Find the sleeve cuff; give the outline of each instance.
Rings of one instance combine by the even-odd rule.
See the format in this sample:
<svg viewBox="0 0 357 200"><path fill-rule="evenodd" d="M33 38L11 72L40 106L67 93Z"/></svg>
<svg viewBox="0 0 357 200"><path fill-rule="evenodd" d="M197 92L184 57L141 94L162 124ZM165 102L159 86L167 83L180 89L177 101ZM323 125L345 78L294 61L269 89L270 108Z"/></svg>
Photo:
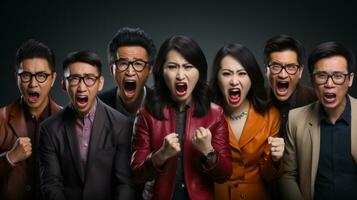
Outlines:
<svg viewBox="0 0 357 200"><path fill-rule="evenodd" d="M5 156L6 154L6 158L10 165L14 167L15 165L16 167L16 164L10 160L9 155L8 157L9 152L6 152Z"/></svg>

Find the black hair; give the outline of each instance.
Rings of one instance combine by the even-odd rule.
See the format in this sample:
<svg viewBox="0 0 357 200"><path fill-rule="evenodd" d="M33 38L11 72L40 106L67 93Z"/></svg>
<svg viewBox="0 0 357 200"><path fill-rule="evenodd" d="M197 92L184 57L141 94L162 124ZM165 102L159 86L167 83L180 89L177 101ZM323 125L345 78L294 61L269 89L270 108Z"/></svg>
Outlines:
<svg viewBox="0 0 357 200"><path fill-rule="evenodd" d="M225 56L231 56L239 62L243 67L247 73L251 81L251 87L247 95L247 99L251 102L255 110L256 110L260 113L265 113L271 103L268 99L267 93L264 86L264 77L260 68L252 52L246 47L240 44L229 44L219 49L214 59L212 69L210 83L210 87L213 94L212 98L214 102L220 105L224 108L226 113L230 114L225 105L225 99L219 87L218 80L218 74L221 67L221 62Z"/></svg>
<svg viewBox="0 0 357 200"><path fill-rule="evenodd" d="M76 62L81 62L89 64L97 68L100 77L102 68L102 63L100 58L96 53L89 51L75 51L77 52L72 52L68 54L63 62L63 72L68 68L70 64L72 64Z"/></svg>
<svg viewBox="0 0 357 200"><path fill-rule="evenodd" d="M308 61L308 67L310 75L312 75L314 69L314 65L320 60L324 58L335 56L341 56L345 58L347 62L347 66L348 70L349 73L353 73L355 69L355 58L353 53L352 50L346 47L340 43L333 41L329 41L331 42L326 42L319 45L313 49L309 56Z"/></svg>
<svg viewBox="0 0 357 200"><path fill-rule="evenodd" d="M25 41L19 48L16 53L15 60L15 72L17 72L22 62L26 59L37 58L41 58L46 59L52 72L55 72L55 57L54 53L49 47L42 43L38 41L33 39L28 39L30 40Z"/></svg>
<svg viewBox="0 0 357 200"><path fill-rule="evenodd" d="M300 42L291 36L282 34L283 35L278 35L271 38L266 42L264 49L264 63L267 64L271 61L270 60L271 53L284 51L287 50L291 50L297 53L298 63L303 66L305 59L305 52L304 48Z"/></svg>
<svg viewBox="0 0 357 200"><path fill-rule="evenodd" d="M170 92L165 82L163 74L164 69L164 65L166 61L167 55L171 50L175 50L181 54L184 58L196 68L198 69L199 73L199 78L197 83L192 93L192 98L195 103L195 108L193 116L200 117L205 115L208 111L210 107L210 101L208 97L209 90L207 82L207 62L205 56L203 52L199 46L194 40L187 36L181 35L177 35L171 37L164 41L160 48L154 66L153 70L154 80L154 92L150 96L146 102L146 107L152 115L161 120L165 119L163 112L164 107L171 101Z"/></svg>
<svg viewBox="0 0 357 200"><path fill-rule="evenodd" d="M110 64L114 62L117 58L117 50L119 47L126 46L135 46L135 45L143 47L146 51L148 55L148 62L151 66L152 65L154 61L156 52L156 48L153 41L151 37L141 29L137 28L124 27L119 29L110 42L108 46L108 61Z"/></svg>

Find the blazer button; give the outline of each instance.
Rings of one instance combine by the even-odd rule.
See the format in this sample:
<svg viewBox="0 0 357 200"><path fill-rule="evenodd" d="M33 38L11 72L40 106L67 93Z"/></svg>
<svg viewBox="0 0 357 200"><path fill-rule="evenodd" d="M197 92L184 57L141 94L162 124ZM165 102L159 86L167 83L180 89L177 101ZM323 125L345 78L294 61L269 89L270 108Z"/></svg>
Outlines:
<svg viewBox="0 0 357 200"><path fill-rule="evenodd" d="M26 185L25 187L25 191L31 191L31 186L30 185Z"/></svg>

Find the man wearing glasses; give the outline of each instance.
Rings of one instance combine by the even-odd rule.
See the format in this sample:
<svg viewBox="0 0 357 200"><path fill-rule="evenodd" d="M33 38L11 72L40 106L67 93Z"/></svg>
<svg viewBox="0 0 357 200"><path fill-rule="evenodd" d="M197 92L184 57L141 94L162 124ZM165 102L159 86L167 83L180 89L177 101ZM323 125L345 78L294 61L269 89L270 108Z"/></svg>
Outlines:
<svg viewBox="0 0 357 200"><path fill-rule="evenodd" d="M54 68L54 53L43 43L33 40L28 40L17 50L15 62L15 66L16 78L21 97L13 103L0 109L0 199L40 199L39 180L39 170L37 162L38 134L39 123L62 108L50 99L49 93L55 81L56 75Z"/></svg>
<svg viewBox="0 0 357 200"><path fill-rule="evenodd" d="M132 124L126 117L105 104L97 98L97 92L103 89L104 78L101 74L101 62L98 56L94 53L86 51L69 53L63 64L64 76L62 82L62 86L69 96L71 103L56 115L50 118L41 124L40 133L41 134L39 151L40 155L41 181L41 190L45 199L82 199L86 200L107 199L132 199L134 194L130 181L130 147Z"/></svg>
<svg viewBox="0 0 357 200"><path fill-rule="evenodd" d="M289 115L287 131L286 152L284 156L284 164L285 172L281 180L282 193L285 199L357 199L357 126L356 122L357 116L357 100L347 94L353 82L355 62L353 52L341 44L334 42L327 42L317 46L310 55L308 61L308 66L311 79L314 90L319 100L312 104L292 110Z"/></svg>
<svg viewBox="0 0 357 200"><path fill-rule="evenodd" d="M270 95L273 100L274 106L279 109L281 116L281 133L285 138L286 128L286 124L289 111L294 108L303 106L313 102L316 98L312 88L303 85L299 83L303 73L304 61L304 48L300 42L288 35L280 35L272 37L268 40L264 48L264 60L266 67L266 71L267 77L270 83Z"/></svg>
<svg viewBox="0 0 357 200"><path fill-rule="evenodd" d="M153 41L141 28L134 28L124 27L119 29L109 44L108 50L110 70L118 86L99 95L99 97L106 103L134 121L137 111L143 104L147 94L152 90L144 84L151 73L156 51L156 49Z"/></svg>

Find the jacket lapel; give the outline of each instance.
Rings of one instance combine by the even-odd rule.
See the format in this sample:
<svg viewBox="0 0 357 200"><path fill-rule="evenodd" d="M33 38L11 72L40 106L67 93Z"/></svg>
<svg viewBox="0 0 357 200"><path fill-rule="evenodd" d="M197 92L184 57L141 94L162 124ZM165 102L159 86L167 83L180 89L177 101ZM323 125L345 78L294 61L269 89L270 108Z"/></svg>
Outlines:
<svg viewBox="0 0 357 200"><path fill-rule="evenodd" d="M242 148L254 138L257 134L261 132L261 130L265 127L266 123L266 119L260 114L255 111L253 106L250 104L247 118L244 126L242 132L241 136L239 140L239 147ZM248 123L250 122L260 122L258 123Z"/></svg>
<svg viewBox="0 0 357 200"><path fill-rule="evenodd" d="M357 162L357 124L352 122L356 122L357 116L357 100L349 96L351 104L351 153L355 161L356 164Z"/></svg>
<svg viewBox="0 0 357 200"><path fill-rule="evenodd" d="M97 148L99 140L102 134L105 134L106 129L105 128L105 121L106 117L103 116L105 116L105 112L104 107L102 101L97 98L97 106L92 128L90 141L89 144L88 155L87 160L85 173L85 177L87 177L87 175L93 163L96 156Z"/></svg>
<svg viewBox="0 0 357 200"><path fill-rule="evenodd" d="M310 117L309 115L308 124L308 128L311 140L311 146L312 144L311 151L311 186L311 194L314 194L314 185L318 166L320 149L320 134L319 113L319 102L316 102L311 108Z"/></svg>
<svg viewBox="0 0 357 200"><path fill-rule="evenodd" d="M21 107L21 99L17 100L9 109L11 111L9 117L9 122L8 122L11 128L14 132L17 137L28 137L27 130L27 125L25 120L25 116L23 111Z"/></svg>
<svg viewBox="0 0 357 200"><path fill-rule="evenodd" d="M73 110L68 106L66 109L65 120L66 120L64 124L65 131L70 149L72 156L74 164L83 183L84 181L84 172L83 165L81 161L82 160L80 156L79 150L79 146L77 138L77 135L74 122L75 122L75 114Z"/></svg>

